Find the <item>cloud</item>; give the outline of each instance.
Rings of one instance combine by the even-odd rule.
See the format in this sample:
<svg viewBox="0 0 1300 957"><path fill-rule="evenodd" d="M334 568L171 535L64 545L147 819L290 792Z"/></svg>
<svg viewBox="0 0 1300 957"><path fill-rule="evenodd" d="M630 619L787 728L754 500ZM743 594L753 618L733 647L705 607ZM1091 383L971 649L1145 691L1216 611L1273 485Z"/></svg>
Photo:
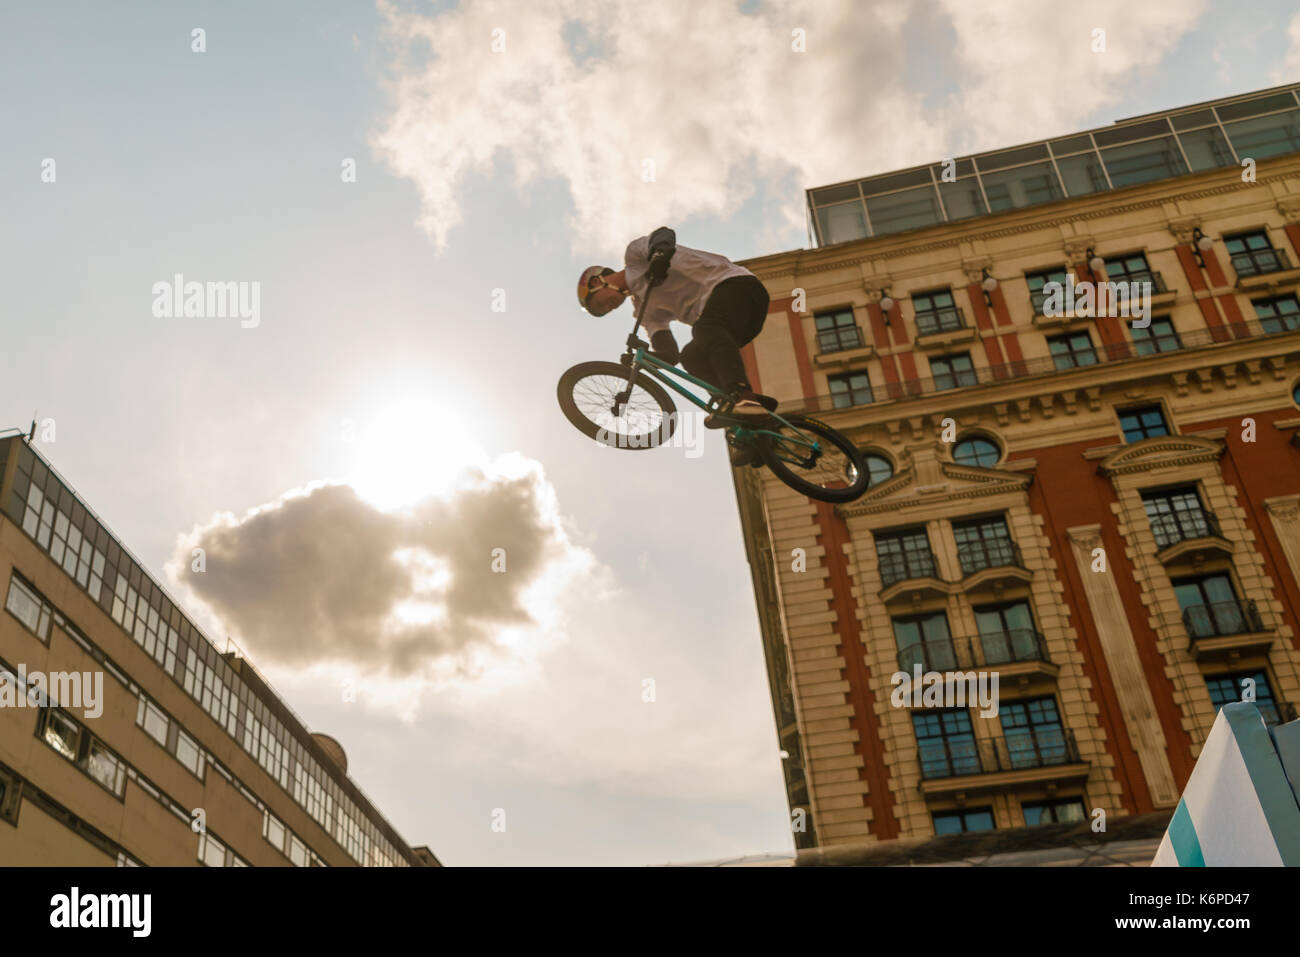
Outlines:
<svg viewBox="0 0 1300 957"><path fill-rule="evenodd" d="M543 631L549 624L555 597L590 559L586 552L570 544L555 512L554 495L539 467L518 468L507 471L468 470L447 496L429 499L402 513L383 512L365 501L349 485L325 484L291 492L238 518L224 513L182 539L169 570L260 661L291 666L339 665L398 678L441 672L469 672L503 648L502 635ZM194 547L205 550L205 569L196 572L190 559Z"/></svg>
<svg viewBox="0 0 1300 957"><path fill-rule="evenodd" d="M897 0L869 5L851 0L769 0L748 14L740 4L661 0L650 7L632 0L585 3L578 0L486 0L432 16L406 12L389 0L379 0L393 50L390 114L372 139L373 148L395 173L414 182L420 198L420 225L442 249L464 217L461 198L471 175L490 175L498 161L510 162L518 189L541 177L566 184L574 200L569 222L575 252L618 249L656 225L697 216L727 217L766 186L789 197L775 213L787 242L803 240L804 212L797 186L813 186L1074 130L1085 116L1121 99L1135 74L1150 70L1196 22L1205 2L1140 5L1120 0L1096 0L1081 21L1074 6L1025 0L979 3L938 0L952 32L935 33L927 54L954 65L955 87L938 97L907 89L903 81L904 29L913 16L929 24L936 0ZM1107 52L1093 53L1092 28L1106 28ZM795 30L804 31L805 53L792 50ZM647 161L653 161L654 181L646 182Z"/></svg>
<svg viewBox="0 0 1300 957"><path fill-rule="evenodd" d="M1300 75L1300 13L1296 13L1288 25L1287 35L1290 42L1282 64L1272 74L1272 80L1276 85L1292 82Z"/></svg>

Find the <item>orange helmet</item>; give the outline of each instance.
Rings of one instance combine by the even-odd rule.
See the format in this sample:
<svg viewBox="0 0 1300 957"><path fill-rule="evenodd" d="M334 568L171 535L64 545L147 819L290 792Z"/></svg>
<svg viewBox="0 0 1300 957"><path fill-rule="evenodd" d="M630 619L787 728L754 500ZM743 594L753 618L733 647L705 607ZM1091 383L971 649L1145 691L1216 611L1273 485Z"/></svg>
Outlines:
<svg viewBox="0 0 1300 957"><path fill-rule="evenodd" d="M583 309L593 315L603 315L603 313L594 313L586 307L587 300L591 293L602 286L597 283L592 283L595 278L613 274L614 270L610 268L597 265L593 265L586 268L582 273L579 280L577 292L579 302Z"/></svg>

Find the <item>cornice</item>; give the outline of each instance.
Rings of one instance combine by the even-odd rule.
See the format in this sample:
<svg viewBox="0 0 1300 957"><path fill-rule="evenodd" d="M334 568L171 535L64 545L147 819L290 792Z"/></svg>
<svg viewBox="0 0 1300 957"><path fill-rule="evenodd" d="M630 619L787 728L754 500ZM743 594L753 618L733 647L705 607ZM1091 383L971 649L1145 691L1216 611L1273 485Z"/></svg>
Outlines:
<svg viewBox="0 0 1300 957"><path fill-rule="evenodd" d="M1108 456L1100 462L1098 469L1103 475L1112 476L1147 471L1158 468L1196 464L1214 461L1222 455L1226 445L1221 441L1186 435L1173 435L1147 439L1124 447Z"/></svg>

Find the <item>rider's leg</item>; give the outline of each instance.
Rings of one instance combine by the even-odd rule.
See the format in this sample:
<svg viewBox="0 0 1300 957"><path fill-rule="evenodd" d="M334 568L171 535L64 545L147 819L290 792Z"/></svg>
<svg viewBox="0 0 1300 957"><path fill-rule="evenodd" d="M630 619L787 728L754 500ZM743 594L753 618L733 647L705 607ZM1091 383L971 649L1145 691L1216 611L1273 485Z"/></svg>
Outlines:
<svg viewBox="0 0 1300 957"><path fill-rule="evenodd" d="M712 382L724 391L739 394L740 400L733 411L738 414L766 414L752 390L739 348L753 339L760 331L766 318L769 297L761 282L753 277L734 277L719 284L711 295L694 327L692 341L683 352L683 364L692 372L688 359L698 367L711 367L714 376L711 380L703 373L700 377Z"/></svg>

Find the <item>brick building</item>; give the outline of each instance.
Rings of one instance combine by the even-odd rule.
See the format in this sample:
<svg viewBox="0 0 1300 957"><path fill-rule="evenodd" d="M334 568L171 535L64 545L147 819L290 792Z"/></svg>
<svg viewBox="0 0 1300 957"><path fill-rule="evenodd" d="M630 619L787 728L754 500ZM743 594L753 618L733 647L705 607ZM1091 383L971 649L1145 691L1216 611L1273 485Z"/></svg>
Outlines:
<svg viewBox="0 0 1300 957"><path fill-rule="evenodd" d="M1079 821L1173 810L1220 704L1252 692L1268 722L1290 720L1300 689L1300 86L1289 86L1139 117L1096 130L808 191L817 246L747 261L772 295L767 325L744 354L757 389L782 398L782 411L808 411L849 435L867 453L873 484L860 499L842 507L809 501L755 468L735 472L737 497L757 598L798 848L807 848ZM892 675L917 669L935 673L997 672L1001 696L996 717L972 708L899 707L891 703ZM1050 283L1131 283L1149 295L1150 313L1136 319L1115 309L1057 308Z"/></svg>

